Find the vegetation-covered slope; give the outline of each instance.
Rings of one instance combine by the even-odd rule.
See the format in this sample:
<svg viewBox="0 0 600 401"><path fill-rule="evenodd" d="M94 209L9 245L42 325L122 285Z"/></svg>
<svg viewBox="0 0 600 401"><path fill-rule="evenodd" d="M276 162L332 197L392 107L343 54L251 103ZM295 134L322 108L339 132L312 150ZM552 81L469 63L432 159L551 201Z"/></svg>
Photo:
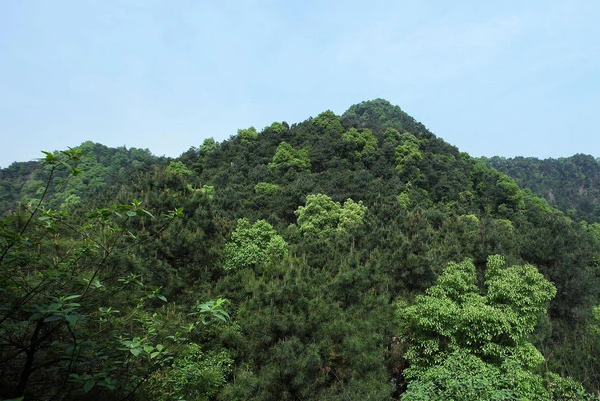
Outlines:
<svg viewBox="0 0 600 401"><path fill-rule="evenodd" d="M598 339L590 334L598 327L600 237L592 226L582 226L531 193L520 189L513 179L443 142L399 108L381 99L354 105L340 117L328 110L299 124L275 122L260 132L250 126L222 143L209 139L174 160L145 158L147 167L122 176L107 173L101 191L77 185L74 194L86 202L51 203L65 191L57 186L55 198L40 203L64 212L44 211L31 201L23 202L2 222L2 278L5 290L0 331L2 346L2 396L63 397L67 399L124 398L252 400L425 399L584 399L590 395L568 376L582 383L590 393L600 390ZM79 156L70 151L48 156L46 166L31 165L25 173L47 178L51 167L76 163ZM21 185L26 195L32 178L15 175L1 182L6 187ZM43 388L36 380L43 375L53 378ZM117 206L106 208L107 194Z"/></svg>
<svg viewBox="0 0 600 401"><path fill-rule="evenodd" d="M549 204L558 208L576 220L584 220L590 223L600 223L600 161L589 155L578 154L570 157L555 159L540 159L528 157L505 158L499 157L485 158L481 159L489 165L510 176L523 188L529 188L535 194L546 199Z"/></svg>
<svg viewBox="0 0 600 401"><path fill-rule="evenodd" d="M57 209L64 209L68 207L90 199L109 201L120 187L126 185L135 180L143 173L164 165L164 158L158 158L154 156L147 150L133 148L127 149L123 147L111 148L87 141L76 148L82 151L83 156L77 165L76 175L69 177L70 169L59 170L55 172L55 176L48 189L48 206ZM32 161L23 163L15 162L8 167L0 170L0 216L16 208L18 203L30 203L40 198L45 188L49 167L44 165L40 162Z"/></svg>

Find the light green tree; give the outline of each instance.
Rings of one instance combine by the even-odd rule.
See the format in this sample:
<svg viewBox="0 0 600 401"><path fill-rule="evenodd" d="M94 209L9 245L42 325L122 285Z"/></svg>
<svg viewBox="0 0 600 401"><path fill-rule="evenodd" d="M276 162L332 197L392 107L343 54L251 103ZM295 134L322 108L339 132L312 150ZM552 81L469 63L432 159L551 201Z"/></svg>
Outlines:
<svg viewBox="0 0 600 401"><path fill-rule="evenodd" d="M525 209L525 202L524 198L523 193L519 187L513 179L506 175L501 173L497 181L497 185L499 189L503 190L504 194L503 198L505 206L511 209L511 211L521 211Z"/></svg>
<svg viewBox="0 0 600 401"><path fill-rule="evenodd" d="M384 136L385 140L388 140L395 144L399 144L397 143L400 142L401 138L401 134L395 129L391 128L387 128L384 133Z"/></svg>
<svg viewBox="0 0 600 401"><path fill-rule="evenodd" d="M272 171L293 169L299 171L306 171L310 172L311 166L309 155L306 149L296 150L292 146L285 142L282 142L277 148L271 163L268 164L268 169Z"/></svg>
<svg viewBox="0 0 600 401"><path fill-rule="evenodd" d="M264 130L269 129L278 134L279 134L285 131L287 125L282 124L281 122L275 121L270 126L266 126Z"/></svg>
<svg viewBox="0 0 600 401"><path fill-rule="evenodd" d="M543 361L542 354L528 341L540 314L546 313L547 304L556 293L556 288L531 265L505 267L504 259L496 254L488 258L483 290L477 287L476 268L470 260L449 264L435 285L427 290L425 295L417 297L413 305L399 310L403 339L408 348L404 356L410 365L404 373L409 382L407 392L403 395L402 400L506 400L511 399L550 400L550 394L544 386L544 380L535 370Z"/></svg>
<svg viewBox="0 0 600 401"><path fill-rule="evenodd" d="M433 366L427 370L416 380L409 383L407 390L402 397L402 401L439 401L454 400L458 401L481 400L548 400L547 394L543 386L542 377L531 372L520 369L513 370L512 366L499 367L485 362L481 359L463 350L458 350L446 356L441 364Z"/></svg>
<svg viewBox="0 0 600 401"><path fill-rule="evenodd" d="M330 110L321 113L316 117L315 117L313 121L316 126L320 128L326 132L329 132L341 134L344 130L344 129L338 117Z"/></svg>
<svg viewBox="0 0 600 401"><path fill-rule="evenodd" d="M216 149L217 145L216 140L215 142L214 138L210 137L205 139L199 149L199 154L200 158L204 158L205 157Z"/></svg>
<svg viewBox="0 0 600 401"><path fill-rule="evenodd" d="M308 195L305 206L301 206L294 212L298 217L297 222L301 233L306 236L319 236L328 235L338 232L348 232L348 230L363 223L364 216L366 212L366 208L360 200L357 204L351 199L347 199L343 205L334 201L326 195L322 194L317 194L313 195Z"/></svg>
<svg viewBox="0 0 600 401"><path fill-rule="evenodd" d="M142 395L148 399L159 401L207 400L214 396L218 390L226 384L227 376L232 372L233 361L226 351L214 352L204 352L199 345L192 343L186 347L172 364L168 365L152 374Z"/></svg>
<svg viewBox="0 0 600 401"><path fill-rule="evenodd" d="M168 166L167 166L165 171L168 176L180 176L178 177L184 176L191 175L192 171L187 168L183 162L179 161L171 161Z"/></svg>
<svg viewBox="0 0 600 401"><path fill-rule="evenodd" d="M287 252L288 245L269 223L264 220L260 220L252 224L245 218L238 220L236 229L232 234L230 240L226 245L225 250L225 269L229 270L234 269L249 268L258 266L258 265L283 258Z"/></svg>
<svg viewBox="0 0 600 401"><path fill-rule="evenodd" d="M242 143L246 143L251 142L257 139L258 135L258 133L255 128L252 126L246 129L238 129L238 135L240 138Z"/></svg>
<svg viewBox="0 0 600 401"><path fill-rule="evenodd" d="M396 170L401 173L410 173L414 171L418 171L418 167L417 167L422 160L422 154L419 149L419 142L415 136L410 133L406 132L399 136L400 143L396 148L395 154L396 158Z"/></svg>
<svg viewBox="0 0 600 401"><path fill-rule="evenodd" d="M342 137L344 141L351 142L355 143L356 149L355 157L359 158L363 155L371 154L377 152L377 140L374 136L371 130L365 129L360 131L354 128L351 128L343 134Z"/></svg>
<svg viewBox="0 0 600 401"><path fill-rule="evenodd" d="M254 186L254 190L256 194L260 194L269 196L273 196L277 194L280 190L280 185L264 182L259 182Z"/></svg>

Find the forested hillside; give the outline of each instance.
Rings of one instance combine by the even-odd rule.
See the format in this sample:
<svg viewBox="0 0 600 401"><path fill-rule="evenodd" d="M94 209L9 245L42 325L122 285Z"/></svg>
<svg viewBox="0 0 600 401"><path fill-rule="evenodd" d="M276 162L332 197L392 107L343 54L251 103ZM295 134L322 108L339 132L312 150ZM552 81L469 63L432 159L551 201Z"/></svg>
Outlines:
<svg viewBox="0 0 600 401"><path fill-rule="evenodd" d="M501 157L481 158L487 164L512 177L523 188L528 188L535 194L546 199L551 205L557 207L571 217L577 220L584 220L590 223L600 223L600 160L588 155L578 154L567 158L541 160L536 158L527 157L505 158Z"/></svg>
<svg viewBox="0 0 600 401"><path fill-rule="evenodd" d="M592 400L600 390L600 232L595 224L583 225L518 185L512 178L443 141L397 107L382 99L352 105L341 117L328 110L301 123L275 122L263 129L243 128L221 144L209 138L176 159L155 158L146 151L107 148L90 142L70 150L46 154L43 162L15 163L1 172L0 249L2 301L0 312L0 394L1 398L92 400L150 399L163 400Z"/></svg>
<svg viewBox="0 0 600 401"><path fill-rule="evenodd" d="M52 199L47 199L47 206L56 209L64 209L72 205L79 204L82 200L93 199L109 202L121 186L125 186L138 179L139 175L147 172L155 168L164 168L166 160L154 156L146 149L109 148L103 145L90 142L85 142L76 148L82 152L82 156L76 167L75 175L69 175L74 172L69 168L56 171L48 189ZM45 189L49 168L41 162L32 161L23 163L13 163L8 167L0 170L0 217L10 210L14 210L18 203L27 203L39 198Z"/></svg>

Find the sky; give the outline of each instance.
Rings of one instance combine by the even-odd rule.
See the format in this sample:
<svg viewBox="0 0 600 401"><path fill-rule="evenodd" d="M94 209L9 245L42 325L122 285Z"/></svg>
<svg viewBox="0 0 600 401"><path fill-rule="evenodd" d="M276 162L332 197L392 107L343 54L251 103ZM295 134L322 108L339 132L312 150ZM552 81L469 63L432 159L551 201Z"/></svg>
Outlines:
<svg viewBox="0 0 600 401"><path fill-rule="evenodd" d="M396 1L258 0L254 1L146 0L0 0L0 167L41 157L41 151L68 149L89 140L113 147L122 146L148 149L156 155L177 156L209 137L221 142L236 134L238 129L253 126L259 130L275 121L300 122L329 109L339 115L360 101L383 98L398 106L441 138L473 156L504 156L565 157L578 153L600 155L600 1L537 1Z"/></svg>

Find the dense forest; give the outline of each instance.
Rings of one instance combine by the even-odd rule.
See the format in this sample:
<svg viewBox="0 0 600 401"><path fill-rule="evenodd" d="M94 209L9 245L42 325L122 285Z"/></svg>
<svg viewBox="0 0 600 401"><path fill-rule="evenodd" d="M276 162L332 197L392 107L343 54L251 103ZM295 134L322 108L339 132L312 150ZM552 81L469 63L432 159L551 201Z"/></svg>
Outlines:
<svg viewBox="0 0 600 401"><path fill-rule="evenodd" d="M583 220L589 223L595 223L600 222L600 158L595 158L590 155L577 154L566 158L540 160L536 158L526 157L509 158L495 157L482 159L487 164L512 177L523 189L529 189L535 194L546 199L552 205L564 212L575 220Z"/></svg>
<svg viewBox="0 0 600 401"><path fill-rule="evenodd" d="M600 229L597 202L598 161L580 154L555 165L530 159L475 159L432 134L425 126L383 99L355 104L339 117L329 110L299 123L275 122L261 130L248 127L220 143L209 137L174 159L153 156L148 150L107 147L89 142L68 150L45 153L40 161L14 164L0 171L0 399L47 400L592 400L600 396ZM574 175L582 181L560 182Z"/></svg>

